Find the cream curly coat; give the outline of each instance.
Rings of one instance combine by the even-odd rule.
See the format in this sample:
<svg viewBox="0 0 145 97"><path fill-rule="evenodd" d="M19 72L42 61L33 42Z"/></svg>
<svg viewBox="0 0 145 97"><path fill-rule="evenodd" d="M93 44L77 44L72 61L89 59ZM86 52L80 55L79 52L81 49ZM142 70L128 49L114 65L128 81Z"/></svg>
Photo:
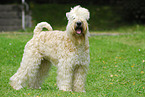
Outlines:
<svg viewBox="0 0 145 97"><path fill-rule="evenodd" d="M20 67L16 73L10 78L10 84L14 89L18 90L26 86L30 88L36 88L36 89L40 88L41 84L43 80L47 75L50 68L52 64L58 67L57 74L57 83L59 90L70 91L84 92L85 90L85 83L86 75L90 60L89 51L89 43L88 39L89 33L87 21L89 18L89 11L86 9L79 6L76 6L69 12L66 15L69 21L67 26L66 31L52 31L52 30L51 26L47 23L46 22L42 22L37 25L34 30L34 35L32 39L26 44L22 60ZM43 26L49 30L50 31L42 31Z"/></svg>

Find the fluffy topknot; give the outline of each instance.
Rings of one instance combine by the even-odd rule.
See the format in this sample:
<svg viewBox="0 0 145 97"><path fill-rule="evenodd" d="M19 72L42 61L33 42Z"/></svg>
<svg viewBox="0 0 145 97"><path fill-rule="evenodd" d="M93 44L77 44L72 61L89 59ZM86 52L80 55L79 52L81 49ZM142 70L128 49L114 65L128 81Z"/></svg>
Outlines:
<svg viewBox="0 0 145 97"><path fill-rule="evenodd" d="M77 7L76 5L73 9L72 7L69 13L68 11L66 14L66 18L67 16L68 20L75 19L73 18L79 17L83 18L87 20L90 18L90 14L88 10L84 8L82 8L79 4Z"/></svg>

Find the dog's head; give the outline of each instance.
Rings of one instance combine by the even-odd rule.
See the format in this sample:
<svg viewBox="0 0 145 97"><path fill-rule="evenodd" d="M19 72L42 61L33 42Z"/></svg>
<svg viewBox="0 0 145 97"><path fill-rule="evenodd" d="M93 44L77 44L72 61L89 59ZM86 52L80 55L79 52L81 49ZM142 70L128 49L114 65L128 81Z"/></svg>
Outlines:
<svg viewBox="0 0 145 97"><path fill-rule="evenodd" d="M66 16L68 20L67 31L69 34L72 34L76 36L85 36L87 34L88 37L89 35L89 30L87 20L89 19L90 15L89 11L87 9L83 8L82 7L78 5L78 6L75 7L71 9L71 11L66 13Z"/></svg>

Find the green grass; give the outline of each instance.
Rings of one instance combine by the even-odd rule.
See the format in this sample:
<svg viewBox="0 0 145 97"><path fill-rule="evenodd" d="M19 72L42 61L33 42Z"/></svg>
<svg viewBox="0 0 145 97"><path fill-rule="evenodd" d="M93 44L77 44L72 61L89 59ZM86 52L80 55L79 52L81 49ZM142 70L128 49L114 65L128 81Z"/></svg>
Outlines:
<svg viewBox="0 0 145 97"><path fill-rule="evenodd" d="M56 83L56 67L53 66L50 72L49 76L42 85L42 90L33 90L25 88L18 91L15 90L11 88L12 87L8 84L9 82L9 78L16 72L19 67L22 58L23 52L24 47L28 40L32 38L32 34L0 34L0 97L56 97L144 97L145 95L145 63L143 63L143 60L145 60L145 27L143 26L138 26L138 29L134 29L134 27L122 28L121 30L121 28L113 32L119 32L123 33L130 32L135 32L137 33L127 35L115 36L94 36L89 38L90 44L90 58L91 60L89 69L87 77L86 88L86 93L68 92L59 91L57 88Z"/></svg>

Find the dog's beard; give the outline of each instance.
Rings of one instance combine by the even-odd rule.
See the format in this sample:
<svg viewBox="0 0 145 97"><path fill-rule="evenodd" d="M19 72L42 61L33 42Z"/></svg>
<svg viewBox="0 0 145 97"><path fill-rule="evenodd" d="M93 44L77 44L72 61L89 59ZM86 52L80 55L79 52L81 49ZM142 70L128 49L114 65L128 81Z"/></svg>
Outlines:
<svg viewBox="0 0 145 97"><path fill-rule="evenodd" d="M84 36L86 34L85 31L86 30L85 26L83 22L76 22L74 25L74 34L76 34L78 36Z"/></svg>
<svg viewBox="0 0 145 97"><path fill-rule="evenodd" d="M75 42L73 43L80 44L84 43L85 37L86 39L87 29L87 25L84 24L86 23L82 23L82 24L78 26L75 22L74 24L68 25L67 26L67 30L66 30L68 35L71 39L73 41ZM72 25L74 26L71 26Z"/></svg>

